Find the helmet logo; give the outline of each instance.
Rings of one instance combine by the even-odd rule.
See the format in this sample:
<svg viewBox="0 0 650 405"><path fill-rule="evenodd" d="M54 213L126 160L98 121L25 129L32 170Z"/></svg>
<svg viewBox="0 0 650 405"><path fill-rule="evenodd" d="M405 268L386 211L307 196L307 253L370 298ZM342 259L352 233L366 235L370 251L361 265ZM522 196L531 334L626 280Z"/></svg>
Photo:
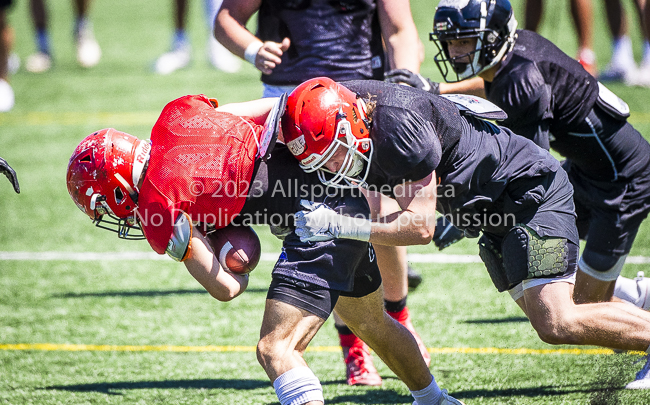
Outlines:
<svg viewBox="0 0 650 405"><path fill-rule="evenodd" d="M304 135L301 135L295 139L288 142L287 146L292 154L295 156L297 156L305 152L306 146L305 139Z"/></svg>

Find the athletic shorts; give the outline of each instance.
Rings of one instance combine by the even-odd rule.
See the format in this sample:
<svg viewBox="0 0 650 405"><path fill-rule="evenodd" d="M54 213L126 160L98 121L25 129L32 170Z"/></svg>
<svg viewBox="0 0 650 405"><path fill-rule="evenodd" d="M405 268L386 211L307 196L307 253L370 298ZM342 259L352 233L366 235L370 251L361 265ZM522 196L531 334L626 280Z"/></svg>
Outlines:
<svg viewBox="0 0 650 405"><path fill-rule="evenodd" d="M572 190L566 172L561 169L556 172L543 176L515 180L506 190L503 197L498 200L496 205L500 206L505 214L515 215L511 221L518 226L524 225L543 239L566 239L563 263L567 266L563 271L553 274L533 276L525 276L529 269L520 268L523 274L508 275L503 263L517 263L513 268L529 266L529 253L523 245L517 243L509 245L509 249L503 249L503 238L515 227L483 229L482 241L490 246L481 255L495 285L500 292L517 288L522 283L524 289L534 285L531 280L547 280L538 283L544 284L554 279L564 279L576 271L579 252L578 235L573 208ZM520 248L524 251L515 251Z"/></svg>
<svg viewBox="0 0 650 405"><path fill-rule="evenodd" d="M540 278L528 279L523 281L508 291L511 297L515 302L523 296L525 290L533 287L560 282L564 282L572 284L575 284L576 273L574 270L572 273L566 274L562 276L551 278Z"/></svg>
<svg viewBox="0 0 650 405"><path fill-rule="evenodd" d="M367 249L358 249L348 255L336 255L338 260L334 259L329 253L328 242L319 242L313 250L295 249L284 247L280 258L276 264L276 268L286 266L289 257L295 257L290 266L299 270L304 269L303 274L315 266L327 266L332 270L339 267L351 275L353 284L350 291L345 291L328 288L318 284L293 277L286 273L273 272L273 278L266 299L274 299L304 310L324 319L328 318L335 306L339 296L358 297L364 297L377 290L381 284L381 277L372 245L367 243ZM330 260L334 260L337 267L332 267ZM324 257L329 257L328 259L320 260Z"/></svg>
<svg viewBox="0 0 650 405"><path fill-rule="evenodd" d="M629 253L640 226L650 211L650 167L646 169L636 177L628 181L609 182L605 181L596 181L586 177L578 170L571 170L570 163L565 162L563 166L568 168L569 178L574 187L574 197L577 222L580 238L586 241L586 249L605 255L619 257Z"/></svg>

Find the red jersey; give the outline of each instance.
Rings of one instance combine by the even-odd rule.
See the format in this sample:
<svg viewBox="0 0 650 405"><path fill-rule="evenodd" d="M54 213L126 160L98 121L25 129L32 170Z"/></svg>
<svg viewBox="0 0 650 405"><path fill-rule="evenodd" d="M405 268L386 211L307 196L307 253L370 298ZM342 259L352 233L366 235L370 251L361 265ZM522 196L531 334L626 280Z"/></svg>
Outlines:
<svg viewBox="0 0 650 405"><path fill-rule="evenodd" d="M259 137L263 127L255 124L251 120L227 113L216 111L209 99L203 95L183 96L166 105L152 130L151 137L151 152L148 167L139 195L137 211L145 237L157 253L164 254L172 234L172 227L181 209L189 214L193 222L207 223L219 228L227 226L243 207L252 178Z"/></svg>

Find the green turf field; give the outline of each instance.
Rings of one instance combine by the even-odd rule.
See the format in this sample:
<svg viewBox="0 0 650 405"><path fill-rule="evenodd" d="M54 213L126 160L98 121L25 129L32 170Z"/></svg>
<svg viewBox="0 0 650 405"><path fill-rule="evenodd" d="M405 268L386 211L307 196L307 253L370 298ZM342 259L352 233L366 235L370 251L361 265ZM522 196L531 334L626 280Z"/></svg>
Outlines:
<svg viewBox="0 0 650 405"><path fill-rule="evenodd" d="M200 1L191 2L190 32L195 56L192 67L163 78L150 73L151 62L169 46L171 31L171 1L95 1L92 13L97 37L104 53L100 65L92 70L81 70L74 61L71 2L60 0L50 2L54 69L40 76L21 70L10 79L16 93L16 106L11 113L0 114L0 154L17 170L23 193L15 196L8 182L0 180L0 404L278 404L275 394L254 354L272 261L264 260L252 274L249 290L231 303L220 303L208 296L182 266L168 259L150 260L148 243L120 241L112 234L94 228L69 199L65 185L65 167L73 149L82 138L94 130L110 126L146 138L160 110L170 100L189 93L204 93L225 103L255 98L262 94L257 72L248 64L240 73L228 75L211 70L205 56L206 31ZM424 283L408 298L415 325L433 355L431 368L441 386L469 404L650 404L650 393L621 390L641 366L639 354L612 354L594 347L550 346L540 341L517 306L504 294L497 294L481 263L441 264L414 262L413 266L424 275ZM305 358L322 381L327 404L411 404L407 388L379 360L375 360L385 383L381 388L347 387L334 327L329 320L315 339ZM566 1L548 1L542 32L573 56L577 47ZM650 90L609 86L632 107L631 122L650 138ZM435 2L413 0L413 10L427 54L422 73L439 79L433 60L434 46L427 41ZM34 48L26 1L18 1L8 16L16 32L16 50L23 60ZM609 59L609 41L602 11L597 3L596 34L599 67L603 68ZM644 223L631 255L650 257L650 225ZM477 255L475 241L465 240L443 252L452 255ZM258 228L265 253L277 253L280 245L264 228ZM638 270L650 273L648 264L627 264L623 275L634 276ZM411 248L410 253L435 254L434 247ZM144 254L133 260L115 260L134 252ZM515 5L520 22L524 20L520 0ZM98 260L77 253L101 253ZM632 38L639 52L639 35ZM630 17L633 31L637 19Z"/></svg>

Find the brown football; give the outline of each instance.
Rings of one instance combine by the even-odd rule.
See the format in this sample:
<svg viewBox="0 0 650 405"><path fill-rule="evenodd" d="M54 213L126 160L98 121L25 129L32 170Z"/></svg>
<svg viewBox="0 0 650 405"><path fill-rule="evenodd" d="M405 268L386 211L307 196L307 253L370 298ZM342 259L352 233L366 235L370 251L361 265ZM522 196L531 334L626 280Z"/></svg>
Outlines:
<svg viewBox="0 0 650 405"><path fill-rule="evenodd" d="M261 256L261 247L259 238L254 230L249 226L240 226L230 225L207 234L207 238L213 249L215 255L223 268L233 273L244 274L251 272L257 265Z"/></svg>

